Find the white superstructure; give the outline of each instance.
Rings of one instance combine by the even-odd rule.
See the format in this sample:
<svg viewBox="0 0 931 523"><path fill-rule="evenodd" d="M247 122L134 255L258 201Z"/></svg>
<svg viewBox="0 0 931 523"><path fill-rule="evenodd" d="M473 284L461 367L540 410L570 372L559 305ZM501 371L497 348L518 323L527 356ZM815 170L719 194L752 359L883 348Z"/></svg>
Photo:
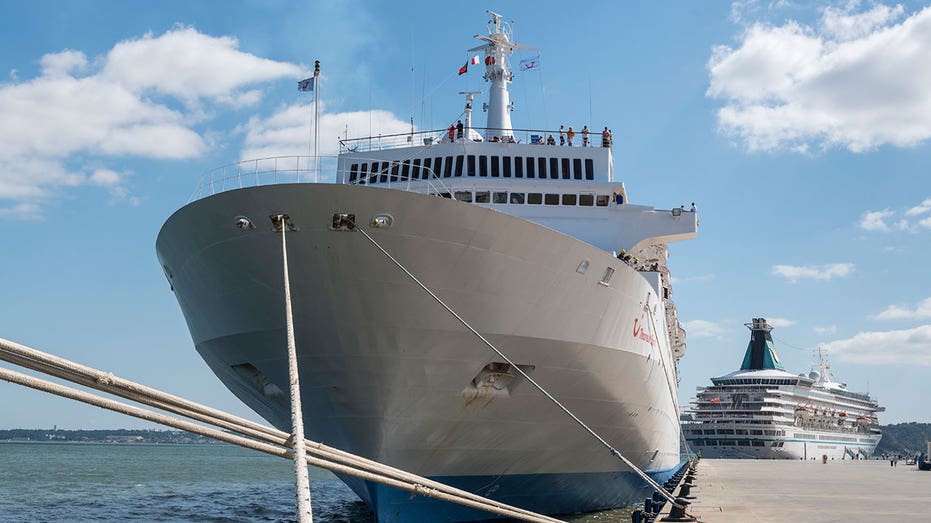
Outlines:
<svg viewBox="0 0 931 523"><path fill-rule="evenodd" d="M772 328L764 318L756 318L746 326L753 332L740 370L712 379L713 386L699 388L691 410L684 415L683 432L694 451L700 451L703 458L750 458L815 459L869 459L881 438L876 413L885 410L866 394L848 391L845 384L833 380L829 367L820 351L817 367L808 374L794 375L784 370L775 351L770 332Z"/></svg>
<svg viewBox="0 0 931 523"><path fill-rule="evenodd" d="M666 262L667 243L696 237L697 213L680 208L662 210L629 203L626 187L614 177L610 141L593 132L586 148L579 133L573 147L541 145L538 138L554 131L512 129L507 91L509 55L515 48L499 15L492 13L489 36L483 38L489 94L487 129L471 127L473 92L466 94L465 125L447 129L342 141L334 183L308 183L307 167L316 162L301 158L266 159L232 166L202 186L208 193L174 213L158 235L157 252L200 354L226 386L263 417L284 430L289 429L280 239L268 216L287 214L290 277L307 437L537 512L559 513L595 510L639 502L651 493L646 484L484 346L359 232L360 228L512 360L632 462L660 481L672 474L680 462L677 362L685 350L685 333L678 321ZM344 476L346 483L373 508L379 521L463 521L482 518L482 513Z"/></svg>

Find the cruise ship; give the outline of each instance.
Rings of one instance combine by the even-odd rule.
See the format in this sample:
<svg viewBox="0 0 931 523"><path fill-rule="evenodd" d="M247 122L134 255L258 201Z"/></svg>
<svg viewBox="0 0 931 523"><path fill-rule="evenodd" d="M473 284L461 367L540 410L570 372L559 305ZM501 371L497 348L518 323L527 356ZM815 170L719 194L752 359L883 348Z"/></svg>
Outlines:
<svg viewBox="0 0 931 523"><path fill-rule="evenodd" d="M323 163L307 157L272 158L243 162L207 173L197 195L168 219L157 237L157 255L186 320L197 351L221 381L250 408L281 430L290 431L281 235L286 232L305 429L308 438L516 506L547 514L586 512L634 504L652 493L646 482L616 458L434 300L399 264L627 459L661 483L681 464L677 363L685 352L685 332L678 320L667 264L668 244L697 236L696 211L673 205L662 209L634 203L614 169L610 134L580 132L564 146L546 144L558 131L513 128L511 118L512 52L528 48L513 41L510 26L492 12L487 31L473 50L488 86L485 127L472 126L472 104L478 92L465 93L465 109L441 129L343 140L329 179L313 169ZM343 475L344 482L372 507L378 522L482 521L491 515Z"/></svg>
<svg viewBox="0 0 931 523"><path fill-rule="evenodd" d="M699 387L691 410L683 414L683 429L687 442L704 458L829 459L869 459L881 438L877 414L885 409L867 394L848 391L846 384L834 381L823 353L819 351L818 364L807 374L795 375L785 371L775 350L771 333L773 327L763 318L755 318L746 325L751 331L751 337L740 369L723 376L712 378L713 387Z"/></svg>

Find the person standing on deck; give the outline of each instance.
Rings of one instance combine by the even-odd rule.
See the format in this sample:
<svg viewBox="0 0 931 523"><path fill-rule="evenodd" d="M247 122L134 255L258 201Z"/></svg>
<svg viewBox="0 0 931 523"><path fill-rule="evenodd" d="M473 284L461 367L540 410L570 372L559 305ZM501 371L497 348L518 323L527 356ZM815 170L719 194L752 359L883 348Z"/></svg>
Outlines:
<svg viewBox="0 0 931 523"><path fill-rule="evenodd" d="M582 131L581 131L583 143L582 144L583 147L588 147L589 141L589 136L590 132L587 126L588 125L584 125Z"/></svg>
<svg viewBox="0 0 931 523"><path fill-rule="evenodd" d="M567 136L567 142L569 147L573 147L573 139L576 133L575 132L571 126L568 129L566 136Z"/></svg>
<svg viewBox="0 0 931 523"><path fill-rule="evenodd" d="M458 119L456 126L456 136L457 140L461 140L463 137L463 132L464 128L463 124L460 119L459 121Z"/></svg>
<svg viewBox="0 0 931 523"><path fill-rule="evenodd" d="M565 135L564 126L560 124L559 133L559 145L564 147L565 143Z"/></svg>
<svg viewBox="0 0 931 523"><path fill-rule="evenodd" d="M608 127L607 129L606 125L602 133L602 147L605 148L609 147L609 145L610 141Z"/></svg>

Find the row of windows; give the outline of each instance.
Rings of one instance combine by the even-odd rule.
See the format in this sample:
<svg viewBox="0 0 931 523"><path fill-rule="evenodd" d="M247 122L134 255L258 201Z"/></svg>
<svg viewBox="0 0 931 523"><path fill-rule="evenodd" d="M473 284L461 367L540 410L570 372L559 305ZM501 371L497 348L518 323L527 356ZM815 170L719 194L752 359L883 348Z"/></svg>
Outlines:
<svg viewBox="0 0 931 523"><path fill-rule="evenodd" d="M713 429L708 429L704 430L704 435L713 435L716 433L720 435L761 435L784 436L786 432L779 430L761 430L755 429L751 430L745 429L717 429L717 432ZM703 430L694 429L690 432L695 435L701 435Z"/></svg>
<svg viewBox="0 0 931 523"><path fill-rule="evenodd" d="M580 194L570 193L561 194L553 193L532 193L496 191L456 191L452 195L456 200L469 203L517 204L579 206L597 206L604 207L609 205L610 199L609 195L596 195L592 193L584 193ZM442 193L441 196L449 198L451 193Z"/></svg>
<svg viewBox="0 0 931 523"><path fill-rule="evenodd" d="M742 446L765 447L767 442L759 440L698 440L691 442L692 446L698 447L705 446ZM784 442L769 442L771 447L782 447Z"/></svg>
<svg viewBox="0 0 931 523"><path fill-rule="evenodd" d="M392 182L440 177L446 178L467 176L515 178L581 180L594 180L593 159L583 159L577 158L546 158L474 155L453 156L407 160L391 162L353 163L350 167L350 183L377 183Z"/></svg>

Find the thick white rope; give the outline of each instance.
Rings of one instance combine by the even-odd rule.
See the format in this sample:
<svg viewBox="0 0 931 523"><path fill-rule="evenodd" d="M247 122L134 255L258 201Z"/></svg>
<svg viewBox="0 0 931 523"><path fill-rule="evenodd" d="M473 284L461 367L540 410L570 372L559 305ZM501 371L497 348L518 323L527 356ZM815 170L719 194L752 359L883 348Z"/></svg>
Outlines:
<svg viewBox="0 0 931 523"><path fill-rule="evenodd" d="M541 386L475 329L426 286L404 266L358 225L353 224L353 229L359 232L439 304L482 342L496 354L507 362L510 366L581 427L605 447L609 450L611 454L619 459L637 474L653 488L669 501L677 506L675 499L660 485L647 474L618 451Z"/></svg>
<svg viewBox="0 0 931 523"><path fill-rule="evenodd" d="M306 455L301 396L293 319L291 296L288 266L288 253L286 239L286 231L288 227L284 215L278 216L282 241L283 282L284 286L288 360L292 431L292 447L294 456L295 492L297 503L297 517L299 523L313 523L310 486L306 460L302 458Z"/></svg>
<svg viewBox="0 0 931 523"><path fill-rule="evenodd" d="M84 366L68 360L0 338L0 358L11 363L144 404L278 445L287 446L290 438L287 433L175 396L118 377L100 370ZM404 482L419 484L430 490L525 514L552 523L559 521L465 491L324 445L318 442L306 440L307 452L322 459Z"/></svg>

